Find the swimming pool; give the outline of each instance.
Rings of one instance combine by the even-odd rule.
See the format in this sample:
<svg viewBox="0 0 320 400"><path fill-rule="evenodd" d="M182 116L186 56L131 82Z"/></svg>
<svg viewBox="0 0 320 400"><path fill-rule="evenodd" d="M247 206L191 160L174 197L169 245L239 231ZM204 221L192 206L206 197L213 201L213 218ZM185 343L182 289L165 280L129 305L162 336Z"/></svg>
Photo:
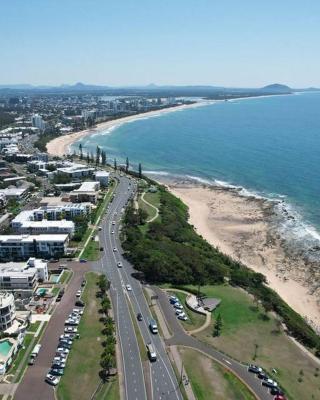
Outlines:
<svg viewBox="0 0 320 400"><path fill-rule="evenodd" d="M13 345L10 341L6 340L2 340L4 341L0 341L0 355L3 355L1 356L6 357L9 353Z"/></svg>
<svg viewBox="0 0 320 400"><path fill-rule="evenodd" d="M56 283L58 282L60 278L60 274L53 274L51 275L50 276L50 282Z"/></svg>

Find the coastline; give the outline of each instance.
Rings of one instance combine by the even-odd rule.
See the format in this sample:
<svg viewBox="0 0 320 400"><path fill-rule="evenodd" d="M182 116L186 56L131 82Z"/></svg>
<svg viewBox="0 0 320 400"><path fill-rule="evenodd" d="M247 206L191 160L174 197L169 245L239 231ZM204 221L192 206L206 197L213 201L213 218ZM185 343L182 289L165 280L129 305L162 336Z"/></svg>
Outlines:
<svg viewBox="0 0 320 400"><path fill-rule="evenodd" d="M317 264L309 261L301 254L295 254L286 245L273 223L275 212L273 203L265 199L241 195L238 190L224 187L203 184L188 178L184 179L174 179L161 176L156 179L165 184L172 193L183 201L189 207L189 222L194 226L195 230L211 244L227 255L244 264L255 271L265 275L269 286L275 291L318 332L320 331L320 291L318 287L319 278Z"/></svg>
<svg viewBox="0 0 320 400"><path fill-rule="evenodd" d="M57 137L46 144L48 154L52 156L57 156L62 157L70 153L70 146L75 142L80 139L90 135L98 133L108 129L114 128L119 125L141 119L158 116L169 113L174 112L180 111L191 108L195 108L212 104L218 102L218 100L205 100L190 104L185 104L161 109L132 115L100 123L95 127L91 129L88 129Z"/></svg>

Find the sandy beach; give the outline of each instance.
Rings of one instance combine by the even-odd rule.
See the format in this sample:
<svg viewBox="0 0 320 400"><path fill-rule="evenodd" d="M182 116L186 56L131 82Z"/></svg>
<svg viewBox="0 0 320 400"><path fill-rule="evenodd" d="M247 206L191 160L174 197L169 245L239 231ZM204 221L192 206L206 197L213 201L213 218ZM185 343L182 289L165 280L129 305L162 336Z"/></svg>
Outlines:
<svg viewBox="0 0 320 400"><path fill-rule="evenodd" d="M116 119L105 122L98 124L94 128L76 132L58 137L47 143L47 151L50 155L55 156L59 156L61 157L70 153L70 146L76 141L86 136L109 129L118 125L128 122L149 117L156 116L168 113L180 111L185 109L192 108L215 103L216 101L209 100L207 101L203 101L191 104L181 105L173 107L137 114Z"/></svg>
<svg viewBox="0 0 320 400"><path fill-rule="evenodd" d="M320 326L319 290L317 283L315 268L302 258L295 255L290 255L284 246L283 242L271 224L271 217L273 213L273 204L265 200L242 196L235 190L216 187L209 187L188 181L177 181L168 183L169 189L189 207L190 221L198 233L204 237L207 241L235 259L239 260L252 269L265 275L270 286L294 309L305 318L318 330Z"/></svg>

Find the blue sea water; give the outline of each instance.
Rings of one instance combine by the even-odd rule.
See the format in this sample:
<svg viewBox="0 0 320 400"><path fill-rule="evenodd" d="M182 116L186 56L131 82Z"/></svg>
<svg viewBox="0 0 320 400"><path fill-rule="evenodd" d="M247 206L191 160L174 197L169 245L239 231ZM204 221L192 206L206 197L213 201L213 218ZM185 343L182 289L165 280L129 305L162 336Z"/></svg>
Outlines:
<svg viewBox="0 0 320 400"><path fill-rule="evenodd" d="M144 170L162 172L173 174L193 176L213 182L239 186L251 192L273 199L283 199L288 210L294 214L300 226L291 224L291 230L302 237L309 236L320 241L320 222L320 93L312 92L293 95L246 99L217 103L139 120L121 125L111 132L106 131L80 140L85 150L95 150L97 145L105 149L109 158L117 158L119 162L123 162L127 156L134 165L141 162ZM78 148L79 142L73 147Z"/></svg>

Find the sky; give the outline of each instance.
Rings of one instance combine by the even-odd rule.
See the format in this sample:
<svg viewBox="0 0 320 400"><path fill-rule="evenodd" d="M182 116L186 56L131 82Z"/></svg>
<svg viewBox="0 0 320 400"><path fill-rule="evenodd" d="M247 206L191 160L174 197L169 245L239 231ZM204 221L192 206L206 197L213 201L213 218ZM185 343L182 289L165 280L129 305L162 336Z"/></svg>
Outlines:
<svg viewBox="0 0 320 400"><path fill-rule="evenodd" d="M259 87L275 82L287 84L292 87L320 86L320 0L314 0L112 0L3 0L0 5L0 84L15 84L56 85L79 82L117 86L156 84L161 85L214 85L232 87Z"/></svg>

